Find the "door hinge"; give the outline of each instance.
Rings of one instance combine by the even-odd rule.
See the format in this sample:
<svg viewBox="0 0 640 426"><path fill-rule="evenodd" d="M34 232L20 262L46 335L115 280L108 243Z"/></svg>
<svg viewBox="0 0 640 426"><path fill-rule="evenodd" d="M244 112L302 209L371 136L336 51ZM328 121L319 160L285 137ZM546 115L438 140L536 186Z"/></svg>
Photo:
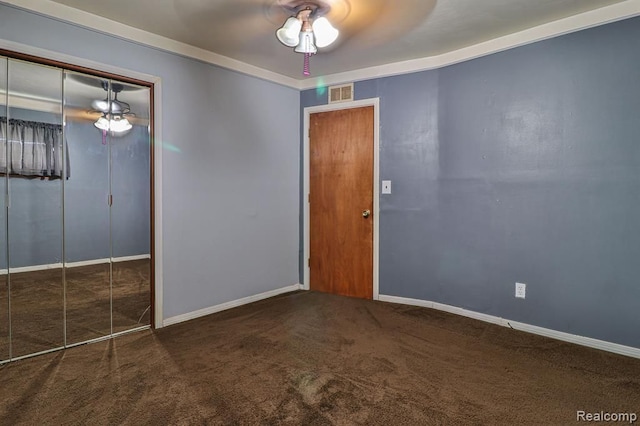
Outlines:
<svg viewBox="0 0 640 426"><path fill-rule="evenodd" d="M308 203L310 203L310 192L308 195Z"/></svg>
<svg viewBox="0 0 640 426"><path fill-rule="evenodd" d="M308 267L310 267L310 258L308 258Z"/></svg>
<svg viewBox="0 0 640 426"><path fill-rule="evenodd" d="M114 196L110 195L108 197L108 205L111 206L113 205L113 197Z"/></svg>

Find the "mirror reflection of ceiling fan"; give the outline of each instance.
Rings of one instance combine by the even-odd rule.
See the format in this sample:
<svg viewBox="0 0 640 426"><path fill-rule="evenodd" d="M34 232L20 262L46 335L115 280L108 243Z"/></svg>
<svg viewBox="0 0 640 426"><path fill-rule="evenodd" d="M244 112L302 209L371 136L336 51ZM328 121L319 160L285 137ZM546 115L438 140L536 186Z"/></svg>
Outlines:
<svg viewBox="0 0 640 426"><path fill-rule="evenodd" d="M132 112L130 104L119 99L119 95L123 92L133 92L141 90L139 87L128 85L115 81L77 73L69 73L66 77L77 83L92 89L83 90L81 94L76 94L78 101L82 98L82 104L89 104L90 108L85 110L89 117L93 117L95 127L102 131L104 138L108 132L111 136L122 136L132 129L131 119L137 116ZM104 98L99 95L100 91L104 91Z"/></svg>
<svg viewBox="0 0 640 426"><path fill-rule="evenodd" d="M105 132L109 131L117 134L121 134L130 130L132 126L127 117L136 116L132 112L129 104L118 99L118 94L123 91L125 86L119 83L111 82L111 90L113 93L113 99L109 99L109 95L104 99L99 99L92 101L91 105L94 112L103 113L100 117L94 124L97 128ZM100 83L105 91L109 92L109 82L104 80Z"/></svg>

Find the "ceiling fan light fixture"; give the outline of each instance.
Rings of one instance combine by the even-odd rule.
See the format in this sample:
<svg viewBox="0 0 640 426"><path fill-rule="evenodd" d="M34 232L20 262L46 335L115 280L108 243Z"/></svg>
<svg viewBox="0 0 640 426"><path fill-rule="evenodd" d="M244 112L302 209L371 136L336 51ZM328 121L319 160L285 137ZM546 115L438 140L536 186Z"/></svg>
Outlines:
<svg viewBox="0 0 640 426"><path fill-rule="evenodd" d="M315 37L315 43L318 48L322 48L326 47L335 42L339 35L339 31L331 25L331 24L324 16L315 20L312 26Z"/></svg>
<svg viewBox="0 0 640 426"><path fill-rule="evenodd" d="M313 54L317 54L317 46L316 48L314 33L311 31L302 31L300 34L300 38L298 46L293 50L298 53Z"/></svg>
<svg viewBox="0 0 640 426"><path fill-rule="evenodd" d="M318 48L322 48L330 45L338 38L339 32L324 16L330 9L330 5L325 3L321 0L301 2L297 0L287 10L296 9L297 11L296 15L288 18L282 27L276 31L276 36L281 43L289 47L294 47L294 52L304 54L303 76L310 76L310 57L318 52Z"/></svg>
<svg viewBox="0 0 640 426"><path fill-rule="evenodd" d="M124 117L120 116L114 116L110 121L107 117L103 115L94 123L94 126L99 129L105 131L110 131L116 133L123 133L131 129L132 127L131 123Z"/></svg>
<svg viewBox="0 0 640 426"><path fill-rule="evenodd" d="M281 28L277 30L276 35L279 41L286 46L291 47L295 47L299 44L300 40L300 33L302 26L302 21L296 17L291 17L286 20L284 24Z"/></svg>

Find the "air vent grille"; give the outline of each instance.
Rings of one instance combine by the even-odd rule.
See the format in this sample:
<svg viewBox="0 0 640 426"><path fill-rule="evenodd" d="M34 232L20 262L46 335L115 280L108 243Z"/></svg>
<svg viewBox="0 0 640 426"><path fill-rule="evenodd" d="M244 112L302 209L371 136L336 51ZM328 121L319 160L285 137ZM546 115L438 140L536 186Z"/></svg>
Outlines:
<svg viewBox="0 0 640 426"><path fill-rule="evenodd" d="M353 101L354 97L353 83L342 85L337 86L333 86L329 87L329 103L335 103L340 102Z"/></svg>

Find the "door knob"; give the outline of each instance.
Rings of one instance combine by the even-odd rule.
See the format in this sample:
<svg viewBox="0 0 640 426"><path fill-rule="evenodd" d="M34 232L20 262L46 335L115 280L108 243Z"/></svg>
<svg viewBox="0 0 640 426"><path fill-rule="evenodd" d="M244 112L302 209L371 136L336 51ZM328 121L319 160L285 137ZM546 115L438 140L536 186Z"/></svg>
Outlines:
<svg viewBox="0 0 640 426"><path fill-rule="evenodd" d="M367 218L369 217L371 213L370 210L363 210L362 214L363 218Z"/></svg>

